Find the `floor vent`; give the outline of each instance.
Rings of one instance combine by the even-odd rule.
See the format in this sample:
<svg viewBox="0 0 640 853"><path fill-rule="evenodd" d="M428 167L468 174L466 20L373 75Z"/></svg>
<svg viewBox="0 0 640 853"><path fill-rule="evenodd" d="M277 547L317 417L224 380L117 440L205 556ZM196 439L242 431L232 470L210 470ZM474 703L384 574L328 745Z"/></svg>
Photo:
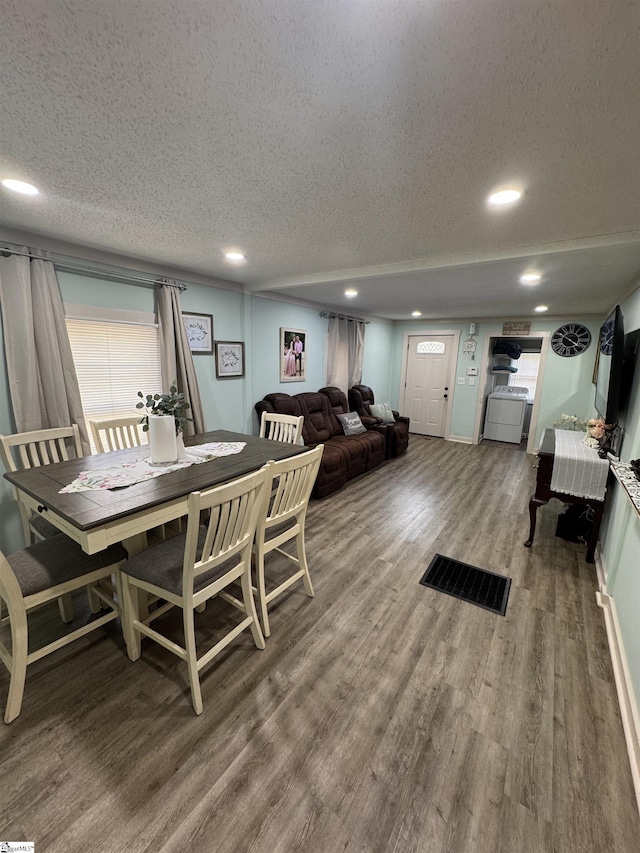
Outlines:
<svg viewBox="0 0 640 853"><path fill-rule="evenodd" d="M419 583L421 584L504 616L506 611L511 583L511 579L438 554L436 554Z"/></svg>

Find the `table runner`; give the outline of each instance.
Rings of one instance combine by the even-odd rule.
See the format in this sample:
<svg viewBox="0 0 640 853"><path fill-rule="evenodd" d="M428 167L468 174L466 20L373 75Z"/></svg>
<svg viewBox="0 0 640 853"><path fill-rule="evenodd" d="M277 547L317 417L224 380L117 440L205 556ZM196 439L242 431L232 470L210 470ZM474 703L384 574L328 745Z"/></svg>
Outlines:
<svg viewBox="0 0 640 853"><path fill-rule="evenodd" d="M608 460L599 458L596 450L584 445L584 432L555 429L555 452L551 484L551 491L572 495L588 500L604 500L609 466Z"/></svg>
<svg viewBox="0 0 640 853"><path fill-rule="evenodd" d="M221 457L240 453L244 448L247 442L213 442L186 448L186 459L172 464L160 467L150 465L150 457L112 466L108 468L84 471L69 485L59 490L60 494L102 489L121 489L167 473Z"/></svg>

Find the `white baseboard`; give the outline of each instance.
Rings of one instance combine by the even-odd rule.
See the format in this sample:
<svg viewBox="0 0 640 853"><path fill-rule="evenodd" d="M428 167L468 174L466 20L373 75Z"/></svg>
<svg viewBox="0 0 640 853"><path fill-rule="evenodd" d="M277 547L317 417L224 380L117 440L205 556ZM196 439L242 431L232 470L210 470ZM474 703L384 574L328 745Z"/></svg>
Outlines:
<svg viewBox="0 0 640 853"><path fill-rule="evenodd" d="M608 594L606 587L606 575L599 547L596 556L596 568L599 588L596 594L596 602L603 610L608 641L623 726L627 747L637 805L640 813L640 715L634 692L619 625L614 598Z"/></svg>
<svg viewBox="0 0 640 853"><path fill-rule="evenodd" d="M472 438L468 437L451 435L448 438L448 440L456 442L468 444L472 444L473 442Z"/></svg>

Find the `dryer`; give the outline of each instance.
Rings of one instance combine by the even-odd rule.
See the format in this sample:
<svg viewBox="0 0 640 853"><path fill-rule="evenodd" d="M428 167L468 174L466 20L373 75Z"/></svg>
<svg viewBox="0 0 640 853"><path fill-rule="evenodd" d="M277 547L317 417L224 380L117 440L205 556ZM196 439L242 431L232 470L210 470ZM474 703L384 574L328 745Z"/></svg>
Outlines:
<svg viewBox="0 0 640 853"><path fill-rule="evenodd" d="M483 434L484 439L515 443L519 444L522 439L523 425L528 398L528 388L513 386L499 386L488 398Z"/></svg>

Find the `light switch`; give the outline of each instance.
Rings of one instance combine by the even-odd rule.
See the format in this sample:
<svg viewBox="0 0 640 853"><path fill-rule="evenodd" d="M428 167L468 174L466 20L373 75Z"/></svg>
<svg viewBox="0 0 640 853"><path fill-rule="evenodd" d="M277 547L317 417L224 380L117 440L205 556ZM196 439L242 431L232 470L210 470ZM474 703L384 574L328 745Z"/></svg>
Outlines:
<svg viewBox="0 0 640 853"><path fill-rule="evenodd" d="M469 377L468 382L469 385L471 386L475 385L475 381L476 381L474 377Z"/></svg>
<svg viewBox="0 0 640 853"><path fill-rule="evenodd" d="M460 385L465 385L465 377L458 377L457 380L457 384Z"/></svg>

